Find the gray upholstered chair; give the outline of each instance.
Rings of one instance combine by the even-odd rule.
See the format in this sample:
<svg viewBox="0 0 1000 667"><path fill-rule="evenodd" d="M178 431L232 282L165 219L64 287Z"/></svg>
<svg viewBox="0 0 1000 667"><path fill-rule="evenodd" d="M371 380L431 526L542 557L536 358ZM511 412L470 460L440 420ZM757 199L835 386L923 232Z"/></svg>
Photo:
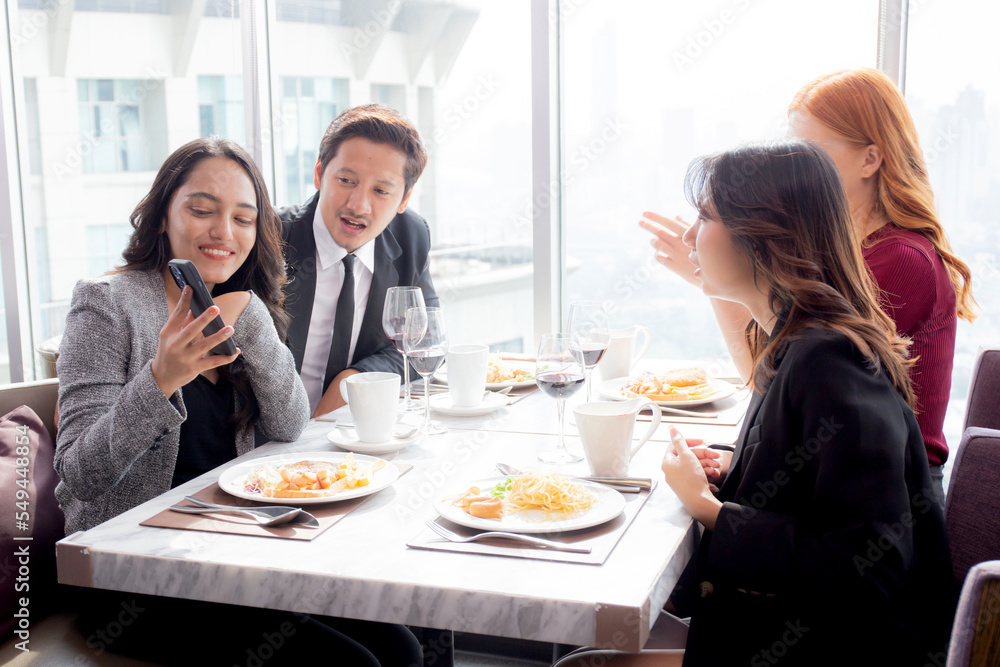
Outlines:
<svg viewBox="0 0 1000 667"><path fill-rule="evenodd" d="M0 664L12 667L35 667L45 665L99 664L110 667L147 667L147 663L105 652L98 654L76 628L75 614L57 609L51 613L32 612L31 620L29 652L20 651L16 644L22 640L16 635L0 642ZM32 408L54 439L55 430L53 422L58 395L58 379L51 379L34 382L0 385L0 417L23 404ZM32 601L33 606L39 602L36 596ZM35 593L35 583L32 583L32 593Z"/></svg>
<svg viewBox="0 0 1000 667"><path fill-rule="evenodd" d="M974 427L1000 430L1000 347L980 348L974 367L969 389L965 423L963 429Z"/></svg>
<svg viewBox="0 0 1000 667"><path fill-rule="evenodd" d="M52 437L55 437L54 417L58 394L58 379L48 379L42 381L0 385L0 416L5 415L14 409L22 405L30 406L41 420Z"/></svg>
<svg viewBox="0 0 1000 667"><path fill-rule="evenodd" d="M955 455L946 504L946 524L956 579L961 586L970 567L977 563L988 560L1000 560L1000 485L1000 348L987 348L980 350L973 372L969 393L965 430Z"/></svg>
<svg viewBox="0 0 1000 667"><path fill-rule="evenodd" d="M964 583L955 619L947 658L946 667L994 667L1000 663L1000 560L981 562L970 569Z"/></svg>

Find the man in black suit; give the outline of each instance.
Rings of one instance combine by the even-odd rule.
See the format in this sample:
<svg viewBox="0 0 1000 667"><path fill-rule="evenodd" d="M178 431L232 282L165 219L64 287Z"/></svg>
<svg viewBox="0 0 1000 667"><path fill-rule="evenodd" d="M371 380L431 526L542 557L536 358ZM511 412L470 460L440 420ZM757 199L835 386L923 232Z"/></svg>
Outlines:
<svg viewBox="0 0 1000 667"><path fill-rule="evenodd" d="M379 371L403 373L403 360L382 329L381 319L387 288L405 284L421 287L427 306L438 305L428 268L429 229L425 219L406 209L415 183L428 160L415 127L394 110L374 104L347 109L332 122L321 141L314 177L317 194L300 206L281 208L287 269L286 308L291 318L288 343L309 396L314 416L324 414L345 404L339 388L342 379L358 372Z"/></svg>

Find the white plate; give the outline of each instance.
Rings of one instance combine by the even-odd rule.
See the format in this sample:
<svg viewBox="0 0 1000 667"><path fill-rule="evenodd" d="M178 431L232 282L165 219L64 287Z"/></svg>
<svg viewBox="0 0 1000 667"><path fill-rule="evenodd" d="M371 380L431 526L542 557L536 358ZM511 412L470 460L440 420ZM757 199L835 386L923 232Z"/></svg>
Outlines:
<svg viewBox="0 0 1000 667"><path fill-rule="evenodd" d="M480 416L489 414L498 409L506 406L510 400L507 395L490 392L478 406L454 406L450 393L446 393L430 396L430 406L432 410L441 414L451 416Z"/></svg>
<svg viewBox="0 0 1000 667"><path fill-rule="evenodd" d="M455 499L462 496L472 486L478 486L486 495L498 483L504 481L508 477L494 477L470 482L466 487L440 500L434 506L439 515L457 524L480 530L498 530L517 533L550 533L571 531L596 526L612 520L622 513L626 500L619 492L609 487L583 481L577 482L597 495L597 502L583 514L569 518L546 521L542 520L546 514L540 510L531 510L508 515L499 520L474 517L453 503Z"/></svg>
<svg viewBox="0 0 1000 667"><path fill-rule="evenodd" d="M711 378L708 383L715 389L716 393L697 400L683 400L655 401L660 407L688 407L704 405L730 397L738 391L735 385L723 380ZM597 389L599 395L612 400L629 400L621 391L623 386L633 378L621 377L602 382Z"/></svg>
<svg viewBox="0 0 1000 667"><path fill-rule="evenodd" d="M388 441L377 443L371 443L360 441L355 430L351 428L335 428L326 435L329 441L342 449L362 454L383 454L397 452L420 439L422 434L419 429L406 438L391 437Z"/></svg>
<svg viewBox="0 0 1000 667"><path fill-rule="evenodd" d="M532 379L518 382L512 381L501 382L495 383L487 382L485 386L486 390L495 391L508 387L519 388L535 386L536 380ZM533 376L535 372L535 364L530 362L521 362L505 360L505 364L512 369L517 370L524 370L528 372ZM432 377L439 382L447 384L447 369L445 364Z"/></svg>
<svg viewBox="0 0 1000 667"><path fill-rule="evenodd" d="M277 465L305 460L328 461L332 463L339 463L345 460L347 454L324 452L305 452L303 453L288 453L264 457L243 462L230 467L221 474L218 483L225 492L240 498L271 504L308 505L341 501L373 494L391 485L399 476L399 469L391 462L387 462L383 468L376 471L370 484L366 486L346 490L334 496L311 498L276 498L246 491L243 483L250 472L259 467L267 464ZM359 463L368 464L378 460L375 456L354 455L354 460Z"/></svg>

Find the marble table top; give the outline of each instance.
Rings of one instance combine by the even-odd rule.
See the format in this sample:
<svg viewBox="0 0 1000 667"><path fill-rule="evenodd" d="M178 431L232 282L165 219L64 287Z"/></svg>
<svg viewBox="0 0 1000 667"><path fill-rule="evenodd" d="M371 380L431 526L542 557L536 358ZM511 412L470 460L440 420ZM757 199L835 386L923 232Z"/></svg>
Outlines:
<svg viewBox="0 0 1000 667"><path fill-rule="evenodd" d="M434 418L451 427L445 435L425 437L396 454L395 460L413 464L413 470L360 506L331 529L309 542L139 526L140 522L218 479L225 465L90 530L69 536L59 543L59 577L65 583L132 592L272 608L575 645L597 645L635 651L645 643L649 629L697 544L698 528L657 471L668 443L650 440L636 455L629 473L662 480L603 566L409 549L406 545L436 513L431 505L441 497L467 488L468 481L493 475L495 461L539 469L536 452L554 445L552 429L538 426L546 418L554 425L554 402L538 393L488 416L477 418ZM238 460L291 451L339 451L325 438L333 424L313 421L296 442L266 444ZM689 425L683 430L688 437L735 438L737 429ZM560 468L567 474L586 474L584 462Z"/></svg>

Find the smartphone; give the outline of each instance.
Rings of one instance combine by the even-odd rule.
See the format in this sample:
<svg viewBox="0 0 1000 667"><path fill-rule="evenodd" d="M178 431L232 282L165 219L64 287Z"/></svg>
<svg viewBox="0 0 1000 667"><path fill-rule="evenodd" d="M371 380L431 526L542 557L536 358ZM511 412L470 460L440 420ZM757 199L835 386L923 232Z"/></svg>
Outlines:
<svg viewBox="0 0 1000 667"><path fill-rule="evenodd" d="M197 317L214 305L214 301L206 287L195 264L188 260L174 259L169 261L168 265L170 272L179 288L183 291L185 286L190 285L193 291L190 308L193 315ZM210 350L213 354L224 355L232 355L237 353L237 348L230 337ZM203 333L207 336L214 334L226 326L219 314L204 328Z"/></svg>

